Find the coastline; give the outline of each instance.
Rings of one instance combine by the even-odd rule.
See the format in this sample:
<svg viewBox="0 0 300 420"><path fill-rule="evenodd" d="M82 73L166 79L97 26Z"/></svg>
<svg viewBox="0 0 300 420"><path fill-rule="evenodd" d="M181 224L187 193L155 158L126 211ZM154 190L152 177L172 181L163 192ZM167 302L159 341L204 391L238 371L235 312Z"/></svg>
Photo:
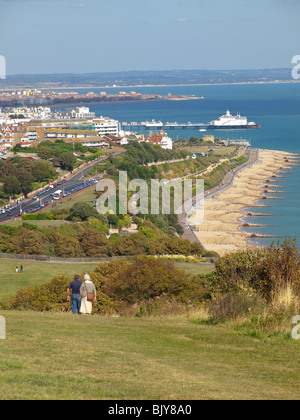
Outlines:
<svg viewBox="0 0 300 420"><path fill-rule="evenodd" d="M65 89L69 90L80 89L110 89L141 88L171 87L208 86L214 86L249 85L254 85L277 84L299 84L300 80L272 80L268 81L257 81L241 82L237 82L205 83L198 83L166 84L150 84L116 85L87 85L75 86L63 85L60 86L48 84L50 85L46 86L43 84L37 86L25 85L21 85L5 87L1 88L1 83L0 86L0 91L7 91L19 89L27 89L38 88L43 91L54 90L60 90Z"/></svg>
<svg viewBox="0 0 300 420"><path fill-rule="evenodd" d="M139 99L135 98L126 99L120 98L115 98L107 100L100 100L80 98L77 101L75 96L72 100L68 100L62 101L57 102L49 101L49 103L46 102L42 105L51 109L64 108L69 107L92 106L102 105L132 103L158 102L175 101L183 101L200 100L204 100L206 97L201 97L182 95L183 96L173 97L163 96L155 98L143 98ZM14 101L4 101L4 102L0 100L0 107L14 107L20 106Z"/></svg>
<svg viewBox="0 0 300 420"><path fill-rule="evenodd" d="M294 84L300 83L300 80L271 80L269 81L262 81L240 82L233 82L211 83L194 83L188 84L190 83L174 84L150 84L140 85L142 84L136 85L119 85L107 86L109 85L101 86L78 86L70 87L64 86L50 89L56 90L65 89L113 89L118 88L116 89L123 88L145 88L168 87L172 87L205 86L220 86L243 85L254 85L277 84ZM48 90L49 88L41 88L41 90Z"/></svg>
<svg viewBox="0 0 300 420"><path fill-rule="evenodd" d="M268 199L280 200L275 195L285 192L280 189L280 180L286 173L280 171L292 170L294 166L298 165L299 159L299 155L285 152L262 149L258 149L258 159L252 164L243 168L238 172L229 185L225 188L213 193L209 193L205 198L204 209L204 218L203 223L193 228L196 237L204 247L205 249L216 252L221 256L238 250L256 246L249 243L249 239L271 237L263 235L256 235L242 231L241 227L255 227L255 224L246 224L241 220L244 216L253 214L249 208L256 208L255 215L259 214L259 208L266 209L265 205L256 202L262 200L268 195Z"/></svg>

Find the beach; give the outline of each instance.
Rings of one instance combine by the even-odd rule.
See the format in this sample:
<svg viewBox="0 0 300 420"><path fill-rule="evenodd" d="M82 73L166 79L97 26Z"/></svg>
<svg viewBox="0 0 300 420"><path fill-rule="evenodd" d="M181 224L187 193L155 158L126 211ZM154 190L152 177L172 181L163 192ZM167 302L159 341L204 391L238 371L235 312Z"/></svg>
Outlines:
<svg viewBox="0 0 300 420"><path fill-rule="evenodd" d="M277 151L260 149L258 152L258 158L252 165L246 166L234 175L231 183L226 187L216 192L207 194L204 205L204 218L203 223L194 227L194 233L203 246L208 250L217 252L221 257L227 253L255 246L249 243L249 239L259 236L244 232L240 229L245 225L241 218L253 214L249 208L254 207L253 213L258 214L260 206L264 210L263 213L267 213L265 206L262 204L257 204L257 200L263 200L267 196L268 199L280 199L279 195L282 190L280 187L280 179L285 176L285 173L292 170L299 163L299 155ZM247 226L258 226L256 225L247 224Z"/></svg>

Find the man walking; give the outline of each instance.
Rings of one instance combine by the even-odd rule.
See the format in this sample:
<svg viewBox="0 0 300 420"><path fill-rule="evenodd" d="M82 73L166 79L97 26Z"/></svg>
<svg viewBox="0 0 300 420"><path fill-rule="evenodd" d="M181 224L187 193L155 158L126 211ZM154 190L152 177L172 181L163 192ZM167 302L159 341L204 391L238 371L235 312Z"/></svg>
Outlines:
<svg viewBox="0 0 300 420"><path fill-rule="evenodd" d="M81 300L79 299L80 295L80 290L82 283L80 280L80 276L79 275L75 275L74 279L69 285L67 289L67 301L70 301L70 290L72 290L72 296L71 298L72 312L75 316L77 310L78 314L78 315L82 315L80 310L81 306Z"/></svg>

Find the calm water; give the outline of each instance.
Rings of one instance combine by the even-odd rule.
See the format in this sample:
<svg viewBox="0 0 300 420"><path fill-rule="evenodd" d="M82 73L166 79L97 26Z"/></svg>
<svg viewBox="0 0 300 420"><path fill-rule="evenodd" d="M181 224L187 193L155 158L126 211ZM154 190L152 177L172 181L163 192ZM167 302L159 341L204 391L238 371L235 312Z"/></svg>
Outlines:
<svg viewBox="0 0 300 420"><path fill-rule="evenodd" d="M300 84L269 84L265 85L245 85L203 86L132 88L122 89L128 92L132 90L144 93L157 93L163 95L171 94L204 96L205 100L179 101L171 101L144 103L110 104L93 106L89 108L98 115L113 117L121 122L142 121L154 119L166 122L208 122L224 114L228 107L233 115L239 113L248 117L248 121L254 121L261 124L263 128L256 130L218 131L217 135L228 139L244 138L251 141L253 147L300 153ZM272 215L268 217L254 217L245 219L251 222L267 224L269 226L251 229L251 232L283 236L288 235L295 235L300 246L300 189L298 183L300 179L300 166L295 168L291 174L285 174L280 183L284 188L285 193L278 196L284 200L270 200L263 203L272 206L262 211ZM193 135L201 138L199 130L171 130L167 133L175 140L179 138L188 138ZM260 244L268 245L272 240L259 240ZM110 93L117 93L120 89L105 89ZM88 92L82 89L81 93ZM98 90L93 89L97 94Z"/></svg>

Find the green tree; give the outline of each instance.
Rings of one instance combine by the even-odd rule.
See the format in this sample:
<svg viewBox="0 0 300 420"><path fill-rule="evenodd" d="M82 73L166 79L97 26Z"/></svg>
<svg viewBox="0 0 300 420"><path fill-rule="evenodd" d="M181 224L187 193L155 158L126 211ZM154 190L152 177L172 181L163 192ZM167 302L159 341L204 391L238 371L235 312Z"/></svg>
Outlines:
<svg viewBox="0 0 300 420"><path fill-rule="evenodd" d="M62 169L72 171L75 165L77 160L73 153L74 152L65 151L67 152L62 152L59 157L60 165Z"/></svg>
<svg viewBox="0 0 300 420"><path fill-rule="evenodd" d="M98 214L95 208L94 208L88 204L83 202L79 202L74 204L72 208L70 210L70 214L69 218L72 220L74 218L79 218L83 221L87 221L90 217L96 217L99 215Z"/></svg>
<svg viewBox="0 0 300 420"><path fill-rule="evenodd" d="M117 228L119 225L119 217L117 215L113 214L109 214L107 217L109 225L112 225L112 227Z"/></svg>
<svg viewBox="0 0 300 420"><path fill-rule="evenodd" d="M26 198L33 189L33 185L34 179L32 173L25 168L21 169L20 168L18 175L18 179L20 184L21 190L25 196Z"/></svg>
<svg viewBox="0 0 300 420"><path fill-rule="evenodd" d="M20 143L18 143L13 149L13 151L18 152L22 151L22 147Z"/></svg>
<svg viewBox="0 0 300 420"><path fill-rule="evenodd" d="M14 165L12 161L8 160L4 162L4 163L1 167L1 172L0 170L1 178L3 178L11 176L16 176L17 174L17 169L15 165Z"/></svg>
<svg viewBox="0 0 300 420"><path fill-rule="evenodd" d="M32 172L33 176L36 181L40 182L44 180L48 180L55 176L56 175L56 171L52 168L48 162L39 160L32 163Z"/></svg>
<svg viewBox="0 0 300 420"><path fill-rule="evenodd" d="M43 159L47 160L52 158L54 156L54 152L53 151L50 147L51 146L45 145L41 145L43 146L38 147L38 151L37 153L40 158Z"/></svg>
<svg viewBox="0 0 300 420"><path fill-rule="evenodd" d="M45 250L44 247L44 241L43 234L39 232L33 231L34 230L22 227L19 233L8 240L8 252L19 254L38 255L43 254Z"/></svg>
<svg viewBox="0 0 300 420"><path fill-rule="evenodd" d="M16 176L11 176L5 178L3 186L3 190L9 197L14 196L21 193L21 186L19 181Z"/></svg>

